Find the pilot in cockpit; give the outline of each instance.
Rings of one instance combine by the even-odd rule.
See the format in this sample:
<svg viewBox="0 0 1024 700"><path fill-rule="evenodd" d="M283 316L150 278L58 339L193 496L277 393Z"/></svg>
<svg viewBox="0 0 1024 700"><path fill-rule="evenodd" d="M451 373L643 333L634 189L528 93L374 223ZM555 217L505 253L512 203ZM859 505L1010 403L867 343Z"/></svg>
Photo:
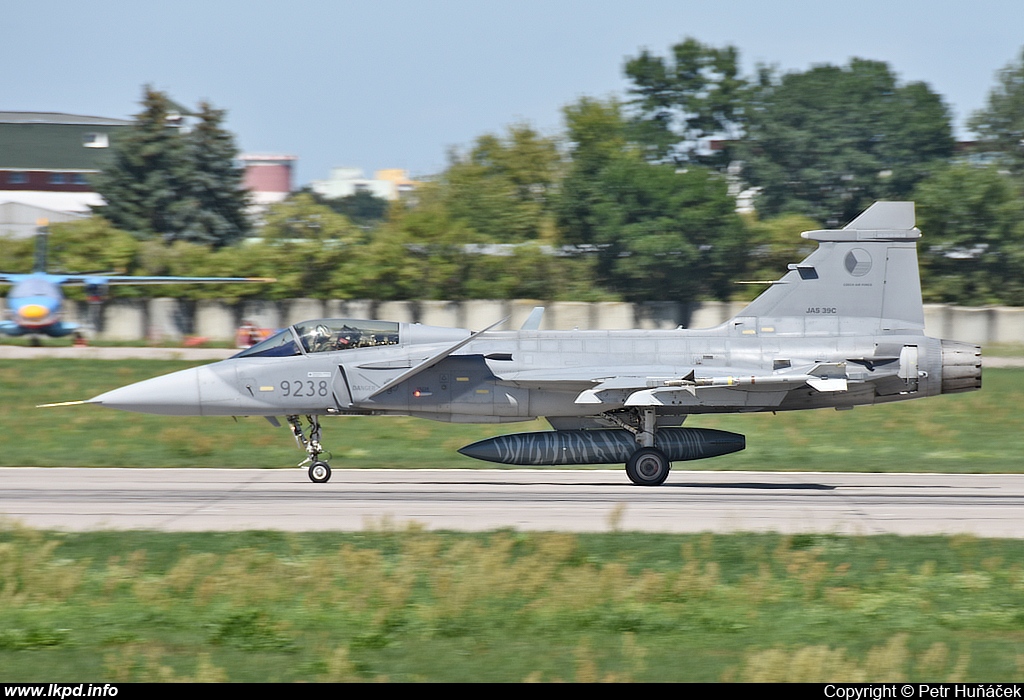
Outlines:
<svg viewBox="0 0 1024 700"><path fill-rule="evenodd" d="M346 326L339 333L335 343L335 350L344 350L359 347L360 341L360 333L356 330Z"/></svg>

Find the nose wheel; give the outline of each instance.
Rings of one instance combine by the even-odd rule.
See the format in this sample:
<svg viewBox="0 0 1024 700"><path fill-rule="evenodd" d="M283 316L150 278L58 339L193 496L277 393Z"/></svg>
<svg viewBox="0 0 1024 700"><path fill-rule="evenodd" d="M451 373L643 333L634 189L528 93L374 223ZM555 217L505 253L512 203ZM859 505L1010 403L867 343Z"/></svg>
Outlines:
<svg viewBox="0 0 1024 700"><path fill-rule="evenodd" d="M307 439L298 415L288 416L287 417L297 444L307 452L307 458L300 463L299 467L309 464L308 473L310 480L316 483L326 483L331 478L331 468L327 462L319 459L324 450L320 442L321 430L318 416L312 415L306 417L309 424L309 434Z"/></svg>
<svg viewBox="0 0 1024 700"><path fill-rule="evenodd" d="M308 470L308 475L310 480L315 483L326 483L331 478L331 468L327 462L319 461L315 461L310 466Z"/></svg>

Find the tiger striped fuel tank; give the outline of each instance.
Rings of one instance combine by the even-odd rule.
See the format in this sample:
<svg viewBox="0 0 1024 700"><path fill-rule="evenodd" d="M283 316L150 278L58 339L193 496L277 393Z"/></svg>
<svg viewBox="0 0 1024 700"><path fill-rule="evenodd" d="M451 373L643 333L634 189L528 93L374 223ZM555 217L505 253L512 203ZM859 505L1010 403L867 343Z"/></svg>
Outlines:
<svg viewBox="0 0 1024 700"><path fill-rule="evenodd" d="M497 463L536 466L543 466L625 463L638 448L635 437L626 430L608 429L604 430L573 430L519 433L495 437L477 442L460 449L460 453L469 457ZM719 430L694 428L662 428L657 431L656 447L665 453L670 461L683 461L707 458L739 451L745 449L745 439L743 435Z"/></svg>

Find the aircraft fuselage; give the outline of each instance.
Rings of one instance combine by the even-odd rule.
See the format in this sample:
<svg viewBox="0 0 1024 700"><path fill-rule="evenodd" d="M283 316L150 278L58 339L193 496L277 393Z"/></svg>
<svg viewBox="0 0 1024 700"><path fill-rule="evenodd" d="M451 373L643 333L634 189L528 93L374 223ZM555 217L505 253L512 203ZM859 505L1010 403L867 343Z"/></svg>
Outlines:
<svg viewBox="0 0 1024 700"><path fill-rule="evenodd" d="M637 405L656 405L660 415L793 410L812 408L842 408L943 394L943 348L960 348L967 359L957 365L977 366L977 348L917 335L790 337L749 337L725 326L707 330L633 331L520 331L488 333L404 382L375 395L386 383L445 347L445 343L399 344L271 357L239 357L141 382L97 397L94 402L115 408L173 415L407 415L454 422L506 422L543 417L582 418ZM808 371L821 366L832 379L845 380L841 390L820 390L807 383ZM400 338L412 329L446 334L454 340L470 331L400 324ZM653 390L656 403L640 404L629 400L640 390ZM593 396L584 395L606 382L608 386Z"/></svg>

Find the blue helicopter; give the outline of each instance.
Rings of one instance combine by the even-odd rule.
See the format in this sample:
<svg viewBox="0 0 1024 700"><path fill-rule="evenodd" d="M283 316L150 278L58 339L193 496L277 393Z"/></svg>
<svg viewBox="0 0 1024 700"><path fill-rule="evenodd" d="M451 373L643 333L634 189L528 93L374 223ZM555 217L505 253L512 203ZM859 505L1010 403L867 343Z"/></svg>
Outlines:
<svg viewBox="0 0 1024 700"><path fill-rule="evenodd" d="M273 278L191 277L159 276L136 276L95 273L50 273L46 271L48 228L44 225L38 229L33 270L31 273L0 273L0 284L13 285L6 297L5 319L0 322L0 333L9 336L31 336L36 342L39 336L62 337L81 331L80 324L63 321L63 285L84 286L90 302L98 304L106 296L109 285L150 285L188 283L211 283L274 282Z"/></svg>

